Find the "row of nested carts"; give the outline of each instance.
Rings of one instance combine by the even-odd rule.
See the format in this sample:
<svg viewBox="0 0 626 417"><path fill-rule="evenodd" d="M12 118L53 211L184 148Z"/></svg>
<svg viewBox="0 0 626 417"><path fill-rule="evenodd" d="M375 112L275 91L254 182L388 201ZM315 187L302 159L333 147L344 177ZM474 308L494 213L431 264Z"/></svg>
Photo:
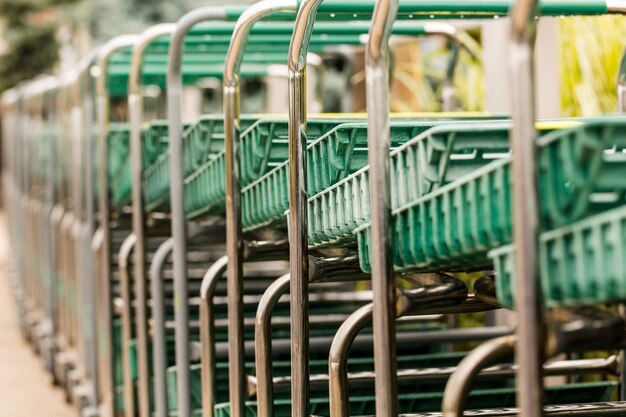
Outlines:
<svg viewBox="0 0 626 417"><path fill-rule="evenodd" d="M626 13L626 3L619 0L356 0L262 0L250 6L205 7L190 12L174 24L158 24L137 35L121 35L103 45L62 76L42 76L6 92L2 98L4 200L14 255L13 279L22 331L82 416L178 417L439 416L625 416L625 403L626 295L626 119L621 114L575 119L536 120L532 58L538 17ZM501 56L502 70L510 73L511 116L468 113L390 114L390 78L395 70L388 42L398 37L444 36L451 52L442 100L446 111L456 108L451 79L464 42L454 27L441 20L497 18L511 14L508 56ZM345 50L364 50L365 113L324 113L323 80L351 66ZM204 98L214 105L198 117L183 121L183 99L190 88L211 81ZM514 312L514 325L494 325L491 319L505 308ZM626 63L616 87L622 104L626 103ZM283 100L287 113L269 114ZM272 100L256 97L264 85ZM167 100L154 100L155 88Z"/></svg>

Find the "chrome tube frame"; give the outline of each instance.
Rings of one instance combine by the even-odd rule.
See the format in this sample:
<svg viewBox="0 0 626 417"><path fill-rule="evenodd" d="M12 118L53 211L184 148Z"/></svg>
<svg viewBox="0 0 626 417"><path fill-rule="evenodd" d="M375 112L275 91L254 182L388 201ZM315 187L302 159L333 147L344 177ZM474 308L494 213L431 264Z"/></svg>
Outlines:
<svg viewBox="0 0 626 417"><path fill-rule="evenodd" d="M257 413L257 417L273 417L273 400L274 394L271 320L274 308L283 294L290 288L290 274L285 274L273 282L265 291L258 306L255 318L255 354ZM357 255L348 255L343 257L327 258L310 258L309 283L337 281L355 281L369 276L360 270Z"/></svg>
<svg viewBox="0 0 626 417"><path fill-rule="evenodd" d="M218 281L225 274L228 264L228 257L226 254L213 263L204 276L201 284L200 297L200 336L202 349L201 352L201 360L202 366L201 370L202 386L202 412L203 417L213 417L214 412L216 388L215 373L216 362L215 343L215 331L214 314L213 297Z"/></svg>
<svg viewBox="0 0 626 417"><path fill-rule="evenodd" d="M517 337L525 342L516 350L516 362L521 366L516 379L517 391L517 405L520 411L520 417L540 417L543 412L543 389L542 366L544 361L543 336L544 326L541 313L538 261L538 237L539 229L537 180L536 175L536 143L537 133L534 126L535 118L534 48L536 33L538 0L516 0L511 13L511 28L509 51L509 70L511 74L512 126L510 142L513 156L512 161L512 176L515 180L512 185L513 223L513 243L516 249L513 263L515 274L515 301L518 317Z"/></svg>
<svg viewBox="0 0 626 417"><path fill-rule="evenodd" d="M110 219L110 203L108 169L108 151L107 134L109 119L109 97L107 87L107 68L110 57L122 48L132 46L137 40L137 35L122 35L110 40L99 50L95 67L91 68L96 80L96 109L98 132L97 146L98 154L98 170L97 175L99 191L98 200L98 228L92 240L92 249L96 262L96 286L98 293L97 317L99 322L97 334L105 340L98 341L98 347L104 351L99 352L101 362L99 375L101 391L100 396L102 417L113 417L115 411L114 396L112 329L113 318L111 288L111 240L109 223Z"/></svg>
<svg viewBox="0 0 626 417"><path fill-rule="evenodd" d="M93 253L90 249L95 227L95 214L93 184L93 169L94 165L93 156L92 138L94 122L95 102L96 98L91 84L93 80L91 70L98 56L98 51L94 50L78 64L77 85L78 101L81 114L81 126L79 139L83 147L79 165L80 170L78 177L81 189L81 199L78 203L81 207L82 215L78 218L80 228L79 237L79 256L81 260L80 279L82 286L82 336L84 341L85 381L80 390L89 409L84 410L85 414L97 413L99 401L99 389L97 341L96 329L97 325L96 307L97 295L95 277L96 272Z"/></svg>
<svg viewBox="0 0 626 417"><path fill-rule="evenodd" d="M370 303L356 310L341 326L336 334L330 349L329 358L329 405L331 417L346 417L350 416L349 407L349 395L347 362L349 350L357 335L366 325L376 318L375 303ZM430 309L454 307L467 300L467 288L465 284L451 277L445 276L439 276L432 280L428 279L424 281L424 286L407 293L399 292L397 302L392 306L395 332L395 319L407 315L418 315ZM397 371L393 370L394 383L397 384ZM373 334L374 346L375 350L377 335ZM380 381L375 367L376 376L375 381ZM389 405L397 411L397 406ZM392 389L397 392L397 385ZM394 332L393 340L397 339ZM397 402L397 397L392 400Z"/></svg>
<svg viewBox="0 0 626 417"><path fill-rule="evenodd" d="M398 0L381 0L376 3L366 50L366 97L368 120L368 160L371 172L370 193L379 197L370 200L371 226L371 255L373 302L373 320L376 409L376 415L382 417L395 417L398 413L396 339L394 306L396 294L393 272L393 239L391 235L390 153L390 137L389 114L390 110L389 77L389 39L398 9ZM338 407L336 411L344 411L344 407Z"/></svg>
<svg viewBox="0 0 626 417"><path fill-rule="evenodd" d="M491 340L482 344L467 355L459 364L448 380L445 389L442 404L442 411L443 417L462 417L464 413L465 403L466 397L469 392L475 376L479 373L481 369L513 355L517 338L517 336L511 335Z"/></svg>
<svg viewBox="0 0 626 417"><path fill-rule="evenodd" d="M143 121L143 101L141 87L141 71L144 51L151 42L159 38L171 35L176 30L176 25L164 23L152 26L140 34L138 40L133 46L132 60L128 87L129 91L128 104L130 128L130 148L132 171L132 229L136 239L134 254L134 271L136 306L136 319L135 317L137 347L138 387L138 404L140 417L150 417L149 370L147 322L146 253L146 237L145 210L143 198L143 150L141 134L141 125Z"/></svg>
<svg viewBox="0 0 626 417"><path fill-rule="evenodd" d="M156 417L168 417L167 370L167 353L165 323L165 315L163 279L162 275L165 262L173 250L174 242L174 238L169 238L162 243L155 252L152 260L149 273L150 277L152 312L152 332L153 336L152 345L153 378L154 382L154 412Z"/></svg>
<svg viewBox="0 0 626 417"><path fill-rule="evenodd" d="M203 417L212 417L214 411L216 388L215 374L216 370L216 349L215 334L214 297L218 282L227 270L229 259L227 254L213 263L204 276L201 284L200 297L200 334L202 349L201 349L203 400ZM247 243L243 250L243 260L276 260L281 257L276 255L286 251L285 241L255 241ZM230 319L228 325L230 330Z"/></svg>
<svg viewBox="0 0 626 417"><path fill-rule="evenodd" d="M273 309L282 295L288 290L290 282L290 274L285 274L270 284L264 293L258 305L255 320L255 360L257 384L257 417L273 417L273 387L272 350L271 317Z"/></svg>
<svg viewBox="0 0 626 417"><path fill-rule="evenodd" d="M170 164L170 199L173 246L173 266L175 293L183 297L188 293L187 272L187 231L184 207L184 161L182 137L183 126L182 121L182 94L183 90L182 67L182 58L184 46L184 38L192 27L199 22L213 20L226 20L226 10L222 7L204 7L192 11L186 14L176 23L176 27L171 37L167 78L167 97ZM189 360L189 346L188 307L186 302L175 303L177 384L178 412L180 417L191 417Z"/></svg>
<svg viewBox="0 0 626 417"><path fill-rule="evenodd" d="M239 175L240 102L239 79L240 69L250 32L254 24L261 19L282 12L287 13L294 12L298 5L297 0L261 0L245 10L237 21L233 33L226 58L223 84L226 181L226 194L227 246L228 263L227 270L229 337L229 395L232 417L243 417L245 413L245 404L246 384L244 364L243 310L243 244L241 220L241 187Z"/></svg>
<svg viewBox="0 0 626 417"><path fill-rule="evenodd" d="M289 211L288 215L290 248L290 270L291 280L290 284L291 350L291 374L292 378L291 395L291 417L306 417L310 416L309 381L309 373L308 281L309 275L308 251L307 206L308 197L306 187L306 125L307 121L306 82L307 53L317 10L323 0L302 0L299 6L289 51L288 67L289 77L289 159Z"/></svg>
<svg viewBox="0 0 626 417"><path fill-rule="evenodd" d="M127 417L135 417L135 405L134 384L132 374L130 352L132 336L132 307L130 281L130 257L135 249L137 240L135 235L132 232L123 242L120 248L118 257L119 275L120 279L121 295L123 301L122 316L122 353L123 375L124 399L124 412Z"/></svg>

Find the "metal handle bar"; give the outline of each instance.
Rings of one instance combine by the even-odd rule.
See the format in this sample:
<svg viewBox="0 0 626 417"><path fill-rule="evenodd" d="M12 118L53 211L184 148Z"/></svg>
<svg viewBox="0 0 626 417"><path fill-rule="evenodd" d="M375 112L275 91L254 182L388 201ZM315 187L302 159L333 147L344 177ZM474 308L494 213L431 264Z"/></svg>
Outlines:
<svg viewBox="0 0 626 417"><path fill-rule="evenodd" d="M513 213L513 243L516 249L513 264L515 274L515 297L518 313L518 328L515 336L524 341L516 352L516 362L520 367L516 380L517 405L520 410L521 417L538 417L542 415L544 401L542 367L544 361L543 342L544 323L542 319L540 306L541 292L538 282L538 235L539 231L537 189L537 181L535 168L536 158L536 148L535 141L537 134L534 124L536 116L535 102L534 63L534 47L536 35L536 11L539 4L539 0L517 0L511 14L512 29L510 34L509 59L509 68L511 75L512 128L510 137L512 153L512 174L515 180L512 185L512 205L516 208Z"/></svg>
<svg viewBox="0 0 626 417"><path fill-rule="evenodd" d="M376 318L373 308L373 304L367 304L356 311L344 323L336 333L329 355L329 371L330 413L331 417L344 417L349 416L349 392L347 376L347 360L349 349L356 336L371 320ZM393 318L399 317L406 314L419 314L420 310L432 308L451 307L463 302L467 297L467 288L464 283L454 278L443 275L438 275L425 286L405 293L399 298L399 302L394 306ZM374 333L374 347L376 350L376 340L379 336ZM387 404L387 411L391 408L393 404ZM393 387L394 392L397 387Z"/></svg>
<svg viewBox="0 0 626 417"><path fill-rule="evenodd" d="M104 409L112 413L114 409L113 347L112 343L112 303L110 279L112 274L111 267L111 238L109 226L110 216L110 203L108 169L108 151L107 134L109 119L109 96L107 90L107 74L105 70L112 55L121 49L133 45L137 40L137 35L122 35L110 40L99 50L95 66L91 68L96 80L96 115L98 131L97 143L98 163L97 177L99 190L98 199L98 232L94 236L93 243L94 251L97 255L96 283L99 303L97 315L100 319L98 335L102 335L104 342L99 342L99 346L103 348L103 368L100 373L102 388Z"/></svg>
<svg viewBox="0 0 626 417"><path fill-rule="evenodd" d="M258 417L273 417L273 368L271 322L272 313L282 295L286 293L290 285L290 274L285 274L272 283L265 291L257 307L255 330L255 360L257 380L257 411ZM309 260L309 283L350 280L355 281L369 277L360 270L357 256L352 254L345 256L330 258L319 257Z"/></svg>
<svg viewBox="0 0 626 417"><path fill-rule="evenodd" d="M207 271L202 280L200 292L200 335L201 341L202 383L203 391L202 400L204 417L213 417L215 401L215 382L216 353L217 349L215 339L214 296L218 281L226 272L229 261L228 256L223 256L214 263ZM244 259L256 261L269 260L279 260L285 258L286 246L284 241L257 241L247 243L243 250ZM228 320L228 328L231 329L231 320L229 315ZM228 295L228 303L231 297Z"/></svg>
<svg viewBox="0 0 626 417"><path fill-rule="evenodd" d="M136 243L136 236L131 233L123 242L119 250L118 261L121 298L125 301L122 310L122 352L123 374L124 402L124 407L125 413L129 416L135 415L135 398L130 355L132 332L131 304L129 301L131 297L130 278L130 268L131 263L129 259L135 249Z"/></svg>
<svg viewBox="0 0 626 417"><path fill-rule="evenodd" d="M239 176L239 138L240 134L239 81L239 73L248 39L252 28L257 21L265 17L281 13L293 13L297 5L294 0L261 0L250 7L240 16L235 27L225 63L224 79L224 116L226 183L227 257L228 255L227 282L229 301L228 313L229 325L229 397L232 417L245 417L245 380L244 357L243 317L242 305L243 289L243 246L240 203L241 195L241 188Z"/></svg>
<svg viewBox="0 0 626 417"><path fill-rule="evenodd" d="M141 92L141 69L144 50L155 39L170 35L177 27L173 24L159 24L146 29L141 35L133 47L133 55L128 87L129 91L128 99L130 128L130 150L132 170L132 229L136 239L134 254L134 271L136 302L137 302L135 319L137 347L138 387L138 404L140 417L150 417L150 391L147 324L146 252L145 213L143 198L143 150L141 134L141 125L143 121L143 98Z"/></svg>
<svg viewBox="0 0 626 417"><path fill-rule="evenodd" d="M606 349L621 347L626 343L626 335L624 321L621 317L601 311L588 309L581 311L571 311L563 310L550 313L555 322L553 326L549 327L547 339L553 342L540 346L542 357L552 357L562 352L572 351ZM514 352L522 347L527 343L517 343L520 335L513 335L491 340L482 344L465 357L460 363L449 379L445 389L442 404L442 413L444 417L462 417L464 413L465 403L474 379L483 368L512 356ZM539 374L543 377L544 366L542 362ZM521 370L522 364L518 364L518 375ZM520 416L526 411L520 408Z"/></svg>

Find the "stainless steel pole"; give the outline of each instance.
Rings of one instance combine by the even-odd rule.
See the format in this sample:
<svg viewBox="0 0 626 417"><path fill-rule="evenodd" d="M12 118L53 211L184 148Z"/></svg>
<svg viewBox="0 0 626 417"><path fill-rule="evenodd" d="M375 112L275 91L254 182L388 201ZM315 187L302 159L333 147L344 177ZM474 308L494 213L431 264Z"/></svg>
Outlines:
<svg viewBox="0 0 626 417"><path fill-rule="evenodd" d="M167 98L169 130L170 170L170 199L173 245L173 262L176 333L175 339L176 351L177 379L178 414L182 417L191 417L189 358L189 344L188 309L187 296L188 292L187 271L187 231L184 207L184 161L182 137L182 96L183 84L181 67L184 44L184 38L192 27L199 22L209 20L224 20L226 16L226 9L219 7L207 7L191 11L185 15L176 23L176 27L172 34L170 46L167 79Z"/></svg>
<svg viewBox="0 0 626 417"><path fill-rule="evenodd" d="M96 60L96 67L91 67L96 79L96 104L98 167L97 177L99 190L98 199L98 219L99 227L93 238L92 246L96 260L96 286L98 293L97 315L98 319L98 339L101 335L104 340L98 341L98 348L104 350L98 353L101 359L101 368L99 374L101 389L101 412L103 417L113 417L115 411L114 396L112 330L112 323L113 319L111 293L111 239L109 223L110 217L110 202L108 172L108 144L106 138L109 120L109 98L107 86L107 67L111 55L122 48L132 46L137 39L136 35L122 35L108 41L99 51Z"/></svg>
<svg viewBox="0 0 626 417"><path fill-rule="evenodd" d="M229 396L232 417L245 417L245 405L246 385L244 363L243 295L243 245L240 202L241 196L241 186L239 176L239 147L240 127L239 74L249 34L255 22L265 17L282 12L294 12L298 4L296 0L261 0L244 11L236 23L226 57L223 84L225 149L226 169L226 186L227 254L228 258L227 277L229 333Z"/></svg>
<svg viewBox="0 0 626 417"><path fill-rule="evenodd" d="M511 136L512 162L513 242L515 246L514 266L515 278L515 300L518 313L518 328L516 333L519 340L524 341L516 351L516 361L520 366L517 376L517 403L521 417L540 417L543 412L543 386L542 367L544 360L543 320L541 314L541 294L539 286L538 253L538 238L539 228L536 165L536 147L534 74L533 56L536 33L536 16L538 0L517 0L511 14L512 28L510 37L509 56L509 69L511 74L512 126Z"/></svg>
<svg viewBox="0 0 626 417"><path fill-rule="evenodd" d="M390 154L390 138L389 115L390 110L389 75L388 63L389 59L389 38L398 8L398 0L381 0L376 3L366 51L366 92L368 123L368 159L370 167L370 196L376 196L370 199L371 225L371 254L373 302L373 324L376 406L376 414L381 417L395 417L398 413L396 341L395 320L395 282L393 274L393 239L391 233Z"/></svg>
<svg viewBox="0 0 626 417"><path fill-rule="evenodd" d="M136 304L136 315L135 320L137 345L138 395L139 417L150 417L150 393L148 357L147 310L147 294L145 215L143 196L143 150L141 138L141 125L143 121L143 102L141 88L141 71L144 51L152 41L161 37L171 35L177 27L173 24L157 24L145 30L134 45L128 87L129 93L128 97L130 130L130 147L132 171L132 227L136 240L134 252L134 272Z"/></svg>

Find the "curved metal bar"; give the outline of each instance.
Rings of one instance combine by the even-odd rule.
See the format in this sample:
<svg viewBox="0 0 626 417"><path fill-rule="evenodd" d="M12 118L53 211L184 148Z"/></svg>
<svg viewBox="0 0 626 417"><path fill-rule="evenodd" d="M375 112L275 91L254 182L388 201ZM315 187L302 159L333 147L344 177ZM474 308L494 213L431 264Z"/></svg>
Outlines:
<svg viewBox="0 0 626 417"><path fill-rule="evenodd" d="M141 125L143 121L143 102L141 90L141 71L144 51L153 40L172 34L177 26L173 24L159 24L144 30L134 45L128 87L129 91L128 100L130 128L130 148L132 171L132 229L137 240L134 255L135 260L134 267L135 274L136 312L135 320L137 345L138 397L139 417L150 417L149 370L147 322L146 256L145 213L143 198L143 150L141 136Z"/></svg>
<svg viewBox="0 0 626 417"><path fill-rule="evenodd" d="M463 417L466 399L475 377L483 368L513 355L517 337L512 335L502 337L485 342L468 354L459 364L448 380L444 392L442 404L442 413L444 417Z"/></svg>
<svg viewBox="0 0 626 417"><path fill-rule="evenodd" d="M372 303L357 309L342 325L337 332L331 346L329 357L329 369L330 417L346 417L350 416L349 407L349 394L347 364L348 352L357 335L375 316L374 304ZM465 284L457 279L444 275L428 274L423 282L424 286L410 291L400 292L397 302L394 306L393 319L406 315L416 315L431 309L439 309L456 306L464 301L467 297L467 288ZM373 335L375 349L377 335ZM393 377L397 380L397 372ZM421 281L421 277L415 277Z"/></svg>
<svg viewBox="0 0 626 417"><path fill-rule="evenodd" d="M79 248L82 267L80 272L81 276L83 300L83 334L85 351L86 375L86 391L90 401L89 406L93 412L99 403L99 389L97 347L96 334L94 330L97 326L96 305L98 296L94 279L96 271L91 244L93 237L95 225L95 215L93 183L94 154L92 144L92 135L94 123L95 98L91 87L92 75L90 71L97 58L97 49L89 53L79 64L78 84L79 104L82 114L80 134L84 149L81 159L84 164L82 171L78 177L82 184L82 200L83 212Z"/></svg>
<svg viewBox="0 0 626 417"><path fill-rule="evenodd" d="M264 17L283 12L287 13L295 11L298 5L297 0L261 0L244 11L236 23L226 57L223 83L225 150L226 184L227 253L229 261L227 269L229 335L229 395L232 417L241 417L245 416L245 385L243 319L243 245L240 202L241 196L241 186L239 176L239 148L240 126L239 78L240 69L250 31L255 23Z"/></svg>
<svg viewBox="0 0 626 417"><path fill-rule="evenodd" d="M169 414L167 388L167 354L165 324L164 290L162 276L164 265L174 246L174 238L169 238L161 244L155 252L150 267L150 277L152 308L152 317L153 323L152 330L153 334L152 353L154 388L154 411L156 417L167 417Z"/></svg>
<svg viewBox="0 0 626 417"><path fill-rule="evenodd" d="M173 252L173 268L175 293L183 297L188 293L187 270L187 232L184 207L184 162L182 136L183 127L182 122L182 98L183 82L181 70L185 36L194 25L202 21L215 20L225 20L227 11L222 7L204 7L192 11L184 15L176 24L176 28L172 34L170 43L167 80L167 94L170 165L170 198L172 233L174 241ZM186 302L175 303L176 333L176 355L178 412L181 417L187 417L191 416L190 394L188 306Z"/></svg>
<svg viewBox="0 0 626 417"><path fill-rule="evenodd" d="M536 34L538 0L516 0L511 15L512 30L510 35L509 56L509 70L511 74L512 126L511 134L512 164L512 175L515 180L512 185L513 223L513 243L515 247L515 254L513 263L515 275L515 300L518 317L517 337L525 342L516 350L516 362L520 367L517 377L517 405L520 411L520 417L538 417L542 415L543 407L543 381L541 367L544 361L543 353L543 322L541 312L541 292L538 279L539 274L538 239L539 228L536 165L535 97L534 68L533 59Z"/></svg>
<svg viewBox="0 0 626 417"><path fill-rule="evenodd" d="M216 387L215 374L216 363L215 340L215 327L213 297L218 281L226 271L228 264L228 256L223 256L213 263L204 276L201 284L200 295L201 300L200 307L200 334L202 350L201 351L202 375L202 412L203 417L213 417L214 412Z"/></svg>
<svg viewBox="0 0 626 417"><path fill-rule="evenodd" d="M358 333L372 320L373 304L368 304L361 307L353 313L350 316L340 327L336 333L330 348L329 359L329 408L331 417L346 416L350 416L349 407L348 374L347 362L349 350Z"/></svg>
<svg viewBox="0 0 626 417"><path fill-rule="evenodd" d="M257 417L273 417L273 371L271 319L273 310L281 296L288 290L290 282L290 274L285 274L270 284L263 294L258 306L255 321L255 358L257 385Z"/></svg>
<svg viewBox="0 0 626 417"><path fill-rule="evenodd" d="M96 62L96 67L92 67L92 72L96 79L96 114L98 130L97 146L98 160L98 168L97 177L99 190L98 199L98 231L94 236L92 243L96 260L96 286L98 293L97 315L99 319L98 336L102 335L103 341L98 342L102 363L99 374L101 389L101 399L103 417L113 417L115 409L114 402L114 393L112 331L112 325L113 319L111 293L111 240L109 223L110 217L110 203L108 169L108 144L106 138L109 119L109 97L107 89L107 68L110 57L122 48L132 46L137 39L137 35L121 35L109 41L99 50Z"/></svg>
<svg viewBox="0 0 626 417"><path fill-rule="evenodd" d="M390 138L389 115L390 110L389 83L389 37L398 11L398 0L381 0L376 3L366 50L366 97L368 120L368 159L371 173L370 194L378 197L370 200L371 226L371 253L373 302L375 311L373 322L376 405L376 415L382 417L393 417L398 414L397 381L396 338L394 309L395 299L395 283L393 279L393 242L391 234L390 155Z"/></svg>
<svg viewBox="0 0 626 417"><path fill-rule="evenodd" d="M135 404L134 385L132 377L130 351L132 335L131 302L130 275L129 274L130 264L129 259L136 246L137 238L132 232L123 242L120 248L119 255L119 267L121 294L123 300L122 317L122 352L123 374L124 400L124 412L127 417L135 417Z"/></svg>
<svg viewBox="0 0 626 417"><path fill-rule="evenodd" d="M564 352L623 348L626 338L626 332L623 318L617 315L595 309L586 308L578 310L571 310L559 309L551 311L549 315L551 324L547 329L546 343L541 345L542 357L552 357ZM522 348L525 343L517 344L518 335L510 335L491 340L482 344L463 359L448 381L444 393L442 407L443 417L463 417L465 402L475 378L483 368L513 355L514 351ZM542 376L554 371L560 367L553 364L542 364L540 371ZM606 361L607 369L619 372L619 361ZM521 370L521 364L515 364L517 375Z"/></svg>
<svg viewBox="0 0 626 417"><path fill-rule="evenodd" d="M217 356L215 338L214 296L218 281L226 271L228 263L228 256L223 256L212 264L202 280L200 294L201 301L200 306L200 333L202 349L201 351L203 398L203 417L213 417L215 401L215 365ZM244 259L260 261L269 260L283 260L283 254L286 250L286 243L282 241L253 241L245 243L244 252Z"/></svg>
<svg viewBox="0 0 626 417"><path fill-rule="evenodd" d="M272 283L264 292L257 309L255 320L255 349L257 413L258 417L273 417L273 401L274 393L271 321L273 310L282 295L286 293L290 285L290 274L285 274ZM328 257L312 257L309 261L310 266L309 273L309 283L321 282L352 281L363 279L369 276L361 271L357 254L350 254L346 256Z"/></svg>

